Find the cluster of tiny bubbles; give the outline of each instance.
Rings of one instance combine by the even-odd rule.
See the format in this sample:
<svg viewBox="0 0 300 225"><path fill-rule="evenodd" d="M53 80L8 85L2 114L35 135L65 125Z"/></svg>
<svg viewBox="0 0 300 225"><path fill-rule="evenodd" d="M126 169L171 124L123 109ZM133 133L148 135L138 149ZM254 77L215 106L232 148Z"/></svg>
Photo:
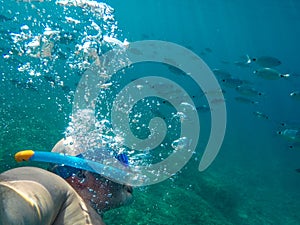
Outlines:
<svg viewBox="0 0 300 225"><path fill-rule="evenodd" d="M9 73L13 72L14 76L10 76L11 82L17 87L26 89L39 90L45 93L49 90L53 89L62 91L62 97L66 99L69 104L72 103L74 92L82 74L93 63L98 60L100 55L117 46L123 45L123 42L119 40L121 34L114 16L114 9L105 3L89 0L66 0L48 1L18 1L13 4L14 11L8 9L6 14L9 19L7 26L8 41L9 45L2 50L2 56L9 66ZM63 109L61 99L57 99L56 103Z"/></svg>
<svg viewBox="0 0 300 225"><path fill-rule="evenodd" d="M167 125L167 135L161 144L154 149L147 147L143 149L135 149L123 148L123 150L128 156L131 167L148 166L161 161L171 154L174 149L172 145L172 141L179 139L180 127L180 121L186 117L184 110L180 110L183 112L176 112L176 110L167 100L154 96L144 98L135 103L133 107L129 107L133 99L128 99L124 96L120 96L116 99L111 96L119 95L118 94L121 88L127 85L123 83L119 85L119 87L114 86L114 89L105 89L101 95L99 96L98 107L102 113L99 118L110 120L110 114L109 110L111 109L113 100L116 107L127 115L127 117L132 133L140 139L147 139L156 130L150 130L149 125L150 120L155 117L159 117L163 119ZM118 131L121 137L126 137L126 132ZM136 87L140 89L144 87Z"/></svg>
<svg viewBox="0 0 300 225"><path fill-rule="evenodd" d="M104 119L100 120L96 119L94 111L89 109L85 109L83 110L79 110L76 112L76 116L72 115L68 126L65 132L65 137L72 137L74 148L81 153L89 151L90 154L84 157L90 159L88 160L98 161L101 159L106 159L122 152L124 148L123 149L122 144L123 140L114 134L112 126L109 120Z"/></svg>
<svg viewBox="0 0 300 225"><path fill-rule="evenodd" d="M186 137L182 137L178 139L173 141L171 145L175 150L179 150L186 149L188 145L188 139Z"/></svg>

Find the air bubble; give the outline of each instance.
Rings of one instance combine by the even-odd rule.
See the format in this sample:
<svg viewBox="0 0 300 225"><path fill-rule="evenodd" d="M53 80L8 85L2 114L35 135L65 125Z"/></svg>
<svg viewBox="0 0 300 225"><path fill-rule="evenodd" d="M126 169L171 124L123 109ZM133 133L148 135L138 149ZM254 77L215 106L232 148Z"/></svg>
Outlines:
<svg viewBox="0 0 300 225"><path fill-rule="evenodd" d="M186 137L182 137L178 139L174 141L173 141L171 145L173 149L178 150L182 150L187 148L188 146L188 139Z"/></svg>

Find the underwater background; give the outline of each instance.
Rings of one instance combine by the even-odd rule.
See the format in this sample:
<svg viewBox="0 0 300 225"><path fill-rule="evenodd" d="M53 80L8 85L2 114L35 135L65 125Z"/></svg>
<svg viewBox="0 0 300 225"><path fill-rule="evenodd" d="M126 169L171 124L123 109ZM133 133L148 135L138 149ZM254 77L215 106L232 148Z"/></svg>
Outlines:
<svg viewBox="0 0 300 225"><path fill-rule="evenodd" d="M267 224L276 224L293 225L300 224L300 117L300 70L299 66L300 38L300 2L291 0L283 1L258 0L248 1L230 0L226 1L190 0L186 1L172 0L146 0L142 1L126 0L121 1L111 0L104 2L114 8L113 14L116 22L104 22L98 18L102 30L121 41L162 40L176 43L191 50L202 58L215 74L223 90L227 111L227 122L226 133L223 144L217 157L210 167L203 172L198 172L198 165L209 136L210 113L202 94L196 92L194 100L201 124L201 135L196 153L180 172L166 181L146 187L135 188L135 200L132 205L110 211L103 216L106 224L190 224ZM40 163L29 163L15 164L13 157L16 152L23 149L50 151L57 141L63 137L69 124L72 107L72 97L85 67L65 68L69 64L79 65L83 58L72 56L72 50L83 38L79 31L72 33L72 26L78 23L74 20L71 27L64 22L65 17L76 17L84 26L95 12L86 12L79 16L81 11L73 7L67 9L53 1L33 1L29 2L1 0L0 13L0 70L1 74L0 143L0 172L19 166L32 165L46 168L47 165ZM22 50L28 45L28 39L17 40L19 36L13 34L29 32L25 24L31 27L31 33L42 33L48 25L53 30L65 30L64 38L59 38L51 51L55 53L53 57L31 57L34 53ZM152 74L158 73L159 68L148 64L136 69L140 73ZM185 76L176 71L164 67L163 72L180 76ZM272 67L270 74L262 69ZM118 78L118 85L122 86L122 78ZM186 86L194 87L187 81ZM194 94L192 87L189 93Z"/></svg>

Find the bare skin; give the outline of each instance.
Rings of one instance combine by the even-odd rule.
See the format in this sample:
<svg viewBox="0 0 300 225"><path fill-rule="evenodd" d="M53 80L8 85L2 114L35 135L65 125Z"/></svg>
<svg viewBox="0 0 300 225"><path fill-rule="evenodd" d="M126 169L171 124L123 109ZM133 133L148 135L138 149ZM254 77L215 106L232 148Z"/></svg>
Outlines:
<svg viewBox="0 0 300 225"><path fill-rule="evenodd" d="M93 174L89 172L84 172L80 177L76 176L76 175L66 179L66 180L76 191L86 202L88 204L97 211L98 214L103 214L104 212L114 208L117 208L121 206L130 204L132 201L132 194L133 190L130 186L118 184L109 180L98 175Z"/></svg>

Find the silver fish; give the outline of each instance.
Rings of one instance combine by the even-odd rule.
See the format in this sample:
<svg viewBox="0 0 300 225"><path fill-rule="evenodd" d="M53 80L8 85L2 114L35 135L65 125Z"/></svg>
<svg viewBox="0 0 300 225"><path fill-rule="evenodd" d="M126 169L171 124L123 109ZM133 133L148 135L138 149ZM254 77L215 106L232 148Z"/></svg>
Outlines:
<svg viewBox="0 0 300 225"><path fill-rule="evenodd" d="M235 61L234 64L239 67L249 67L249 63L241 61Z"/></svg>
<svg viewBox="0 0 300 225"><path fill-rule="evenodd" d="M290 97L295 100L298 100L299 102L300 98L300 91L294 91L290 93Z"/></svg>
<svg viewBox="0 0 300 225"><path fill-rule="evenodd" d="M300 130L298 129L286 129L284 130L278 131L277 134L280 135L290 141L299 142L300 142Z"/></svg>
<svg viewBox="0 0 300 225"><path fill-rule="evenodd" d="M281 64L281 61L278 59L274 57L268 56L260 56L262 57L254 58L251 60L256 63L260 66L262 67L266 67L270 68L271 67L275 67Z"/></svg>
<svg viewBox="0 0 300 225"><path fill-rule="evenodd" d="M281 78L286 78L290 76L289 74L282 74L276 70L271 68L260 68L262 69L255 70L254 73L258 76L265 79L270 80L275 80Z"/></svg>
<svg viewBox="0 0 300 225"><path fill-rule="evenodd" d="M252 113L254 114L254 115L259 118L266 119L270 119L268 118L270 117L265 114L261 112L257 111L256 111Z"/></svg>
<svg viewBox="0 0 300 225"><path fill-rule="evenodd" d="M242 59L239 61L235 61L234 64L240 67L249 67L250 63L252 62L249 56L247 55L239 57Z"/></svg>

